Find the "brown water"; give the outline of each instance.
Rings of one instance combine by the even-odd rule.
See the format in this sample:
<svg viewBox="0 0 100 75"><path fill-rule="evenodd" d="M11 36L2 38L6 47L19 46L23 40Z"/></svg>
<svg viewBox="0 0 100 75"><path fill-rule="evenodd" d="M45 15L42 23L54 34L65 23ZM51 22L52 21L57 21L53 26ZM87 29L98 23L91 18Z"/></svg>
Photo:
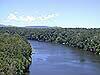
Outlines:
<svg viewBox="0 0 100 75"><path fill-rule="evenodd" d="M33 49L34 47L32 54L32 64L30 66L30 75L100 75L100 56L94 55L91 53L75 49L63 46L63 45L54 44L42 42L35 41L29 40L29 41L31 45Z"/></svg>

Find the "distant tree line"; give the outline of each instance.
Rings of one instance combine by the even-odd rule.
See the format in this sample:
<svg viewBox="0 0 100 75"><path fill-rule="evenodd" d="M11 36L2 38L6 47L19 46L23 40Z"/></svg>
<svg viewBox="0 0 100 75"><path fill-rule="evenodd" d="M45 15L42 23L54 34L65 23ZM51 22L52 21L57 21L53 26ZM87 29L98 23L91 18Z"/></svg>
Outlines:
<svg viewBox="0 0 100 75"><path fill-rule="evenodd" d="M80 49L90 51L96 54L100 54L100 29L93 29L79 28L50 28L50 29L48 28L46 29L33 29L33 31L30 35L29 38L32 39L41 41L52 42L62 44L69 46L76 47Z"/></svg>

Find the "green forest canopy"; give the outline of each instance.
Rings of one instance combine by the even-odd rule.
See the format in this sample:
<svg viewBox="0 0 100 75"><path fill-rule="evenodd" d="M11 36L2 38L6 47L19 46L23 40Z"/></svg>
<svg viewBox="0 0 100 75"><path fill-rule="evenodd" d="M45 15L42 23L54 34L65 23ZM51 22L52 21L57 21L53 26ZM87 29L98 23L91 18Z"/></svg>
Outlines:
<svg viewBox="0 0 100 75"><path fill-rule="evenodd" d="M24 40L20 36L16 34L12 35L7 33L1 33L0 31L0 75L21 75L25 74L26 68L27 70L29 63L30 65L31 59L31 55L30 57L31 53L31 48L29 44L29 43Z"/></svg>
<svg viewBox="0 0 100 75"><path fill-rule="evenodd" d="M93 28L89 29L83 28L61 28L57 27L53 28L25 28L9 27L2 27L1 29L0 27L0 32L5 33L5 32L11 34L18 34L24 38L24 39L29 38L27 39L32 39L40 41L51 42L63 44L69 46L76 47L80 49L85 50L91 51L97 54L99 54L100 52L100 29L98 28Z"/></svg>

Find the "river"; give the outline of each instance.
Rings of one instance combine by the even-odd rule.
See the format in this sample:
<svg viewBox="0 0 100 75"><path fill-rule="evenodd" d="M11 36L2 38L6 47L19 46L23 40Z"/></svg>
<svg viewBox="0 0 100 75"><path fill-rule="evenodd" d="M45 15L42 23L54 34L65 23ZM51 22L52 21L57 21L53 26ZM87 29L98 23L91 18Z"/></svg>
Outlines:
<svg viewBox="0 0 100 75"><path fill-rule="evenodd" d="M29 40L30 43L33 50L32 53L31 58L32 56L32 62L29 69L30 71L30 75L100 75L100 56L96 55L93 54L89 52L76 49L72 48L57 44L48 43L35 41Z"/></svg>

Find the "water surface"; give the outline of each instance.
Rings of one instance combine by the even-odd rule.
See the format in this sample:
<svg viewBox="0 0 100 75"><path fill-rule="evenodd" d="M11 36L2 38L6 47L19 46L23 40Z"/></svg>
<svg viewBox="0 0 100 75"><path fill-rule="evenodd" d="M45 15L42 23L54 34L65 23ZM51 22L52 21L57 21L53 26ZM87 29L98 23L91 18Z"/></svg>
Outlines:
<svg viewBox="0 0 100 75"><path fill-rule="evenodd" d="M61 45L48 43L35 41L29 40L30 43L33 49L32 54L32 64L30 66L30 75L100 75L100 56L94 55L93 54L88 52L82 51L72 48L71 48Z"/></svg>

